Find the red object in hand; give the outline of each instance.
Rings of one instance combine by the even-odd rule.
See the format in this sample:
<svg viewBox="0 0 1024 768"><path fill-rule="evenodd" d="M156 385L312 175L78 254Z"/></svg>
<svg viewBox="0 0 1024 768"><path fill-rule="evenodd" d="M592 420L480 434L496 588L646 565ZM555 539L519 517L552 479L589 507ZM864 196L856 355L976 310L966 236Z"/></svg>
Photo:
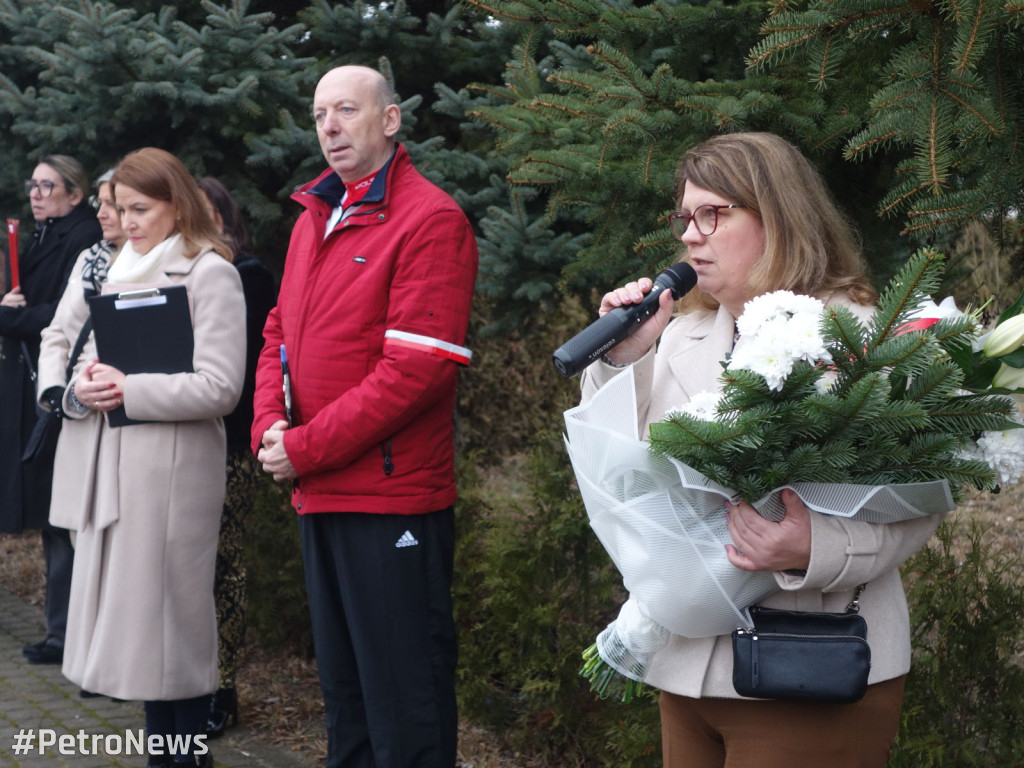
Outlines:
<svg viewBox="0 0 1024 768"><path fill-rule="evenodd" d="M10 289L12 290L19 286L18 257L18 232L19 220L7 218L7 226L11 283Z"/></svg>

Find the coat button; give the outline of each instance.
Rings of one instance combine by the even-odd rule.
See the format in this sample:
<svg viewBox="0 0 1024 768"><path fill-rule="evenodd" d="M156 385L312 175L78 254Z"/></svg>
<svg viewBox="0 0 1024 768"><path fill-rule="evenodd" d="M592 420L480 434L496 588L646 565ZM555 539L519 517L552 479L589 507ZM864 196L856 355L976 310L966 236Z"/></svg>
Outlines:
<svg viewBox="0 0 1024 768"><path fill-rule="evenodd" d="M379 215L378 213L378 219L381 221L385 220L386 216L384 213L380 213Z"/></svg>

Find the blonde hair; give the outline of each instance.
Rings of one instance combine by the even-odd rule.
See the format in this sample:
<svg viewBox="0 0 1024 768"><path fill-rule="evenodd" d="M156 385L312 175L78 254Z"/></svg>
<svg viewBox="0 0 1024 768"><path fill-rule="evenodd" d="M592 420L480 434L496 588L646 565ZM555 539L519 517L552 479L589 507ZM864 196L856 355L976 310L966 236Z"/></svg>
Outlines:
<svg viewBox="0 0 1024 768"><path fill-rule="evenodd" d="M688 182L744 206L760 218L764 229L765 250L749 277L749 295L754 296L777 290L786 290L819 297L841 292L859 304L873 304L878 295L869 280L858 237L850 223L838 209L818 172L796 147L778 136L768 133L749 132L722 135L711 138L686 151L675 173L680 202ZM683 309L715 309L719 304L712 296L695 289L680 303Z"/></svg>
<svg viewBox="0 0 1024 768"><path fill-rule="evenodd" d="M233 257L232 250L225 242L206 206L203 193L192 176L180 160L169 152L153 147L146 147L129 153L117 165L110 180L115 200L117 195L117 185L122 184L152 198L170 203L177 212L177 227L185 243L184 255L188 258L193 258L205 250L213 250L230 262Z"/></svg>

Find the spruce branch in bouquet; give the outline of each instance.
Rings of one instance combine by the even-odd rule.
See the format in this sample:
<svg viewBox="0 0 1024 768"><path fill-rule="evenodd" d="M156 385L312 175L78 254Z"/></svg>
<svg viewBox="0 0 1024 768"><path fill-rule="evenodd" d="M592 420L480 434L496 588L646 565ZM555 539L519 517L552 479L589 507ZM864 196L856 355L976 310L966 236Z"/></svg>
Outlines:
<svg viewBox="0 0 1024 768"><path fill-rule="evenodd" d="M651 450L683 462L753 503L796 481L880 485L946 480L956 499L969 487L993 489L997 484L995 469L972 450L982 434L1016 428L1014 401L987 386L968 388L967 379L978 385L977 367L983 364L983 352L973 352L981 334L976 315L955 313L928 323L915 318L941 283L945 257L932 249L916 252L881 294L873 320L863 326L846 306L827 307L819 316L820 348L805 326L815 307L814 300L780 291L749 302L738 324L741 336L733 355L723 365L721 396L710 420L683 408L651 427Z"/></svg>

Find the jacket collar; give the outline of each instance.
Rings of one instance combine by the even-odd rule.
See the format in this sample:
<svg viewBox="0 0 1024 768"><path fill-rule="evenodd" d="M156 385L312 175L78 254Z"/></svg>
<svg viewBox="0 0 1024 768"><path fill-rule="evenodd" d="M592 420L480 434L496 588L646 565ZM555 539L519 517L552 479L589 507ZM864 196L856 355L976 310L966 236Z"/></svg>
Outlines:
<svg viewBox="0 0 1024 768"><path fill-rule="evenodd" d="M667 361L673 373L690 397L702 391L717 391L720 387L719 378L723 370L721 364L733 349L735 337L735 318L721 305L716 312L709 311L679 338Z"/></svg>
<svg viewBox="0 0 1024 768"><path fill-rule="evenodd" d="M56 245L66 234L79 224L91 218L95 220L95 213L87 203L83 203L73 209L62 217L51 217L42 222L37 222L32 234L29 249L26 249L25 257L29 259L25 266L42 253L44 248L46 253L56 249Z"/></svg>
<svg viewBox="0 0 1024 768"><path fill-rule="evenodd" d="M180 249L168 254L165 258L163 266L161 270L165 275L173 275L177 276L190 274L201 259L212 253L218 258L221 258L216 253L210 250L203 250L193 258L188 258L184 255Z"/></svg>
<svg viewBox="0 0 1024 768"><path fill-rule="evenodd" d="M332 210L340 205L345 193L344 183L333 169L328 168L314 180L298 188L292 198L309 207L309 195L320 199ZM362 199L362 203L379 203L386 202L388 185L397 158L407 155L402 143L396 142L392 155L377 173L370 188Z"/></svg>

